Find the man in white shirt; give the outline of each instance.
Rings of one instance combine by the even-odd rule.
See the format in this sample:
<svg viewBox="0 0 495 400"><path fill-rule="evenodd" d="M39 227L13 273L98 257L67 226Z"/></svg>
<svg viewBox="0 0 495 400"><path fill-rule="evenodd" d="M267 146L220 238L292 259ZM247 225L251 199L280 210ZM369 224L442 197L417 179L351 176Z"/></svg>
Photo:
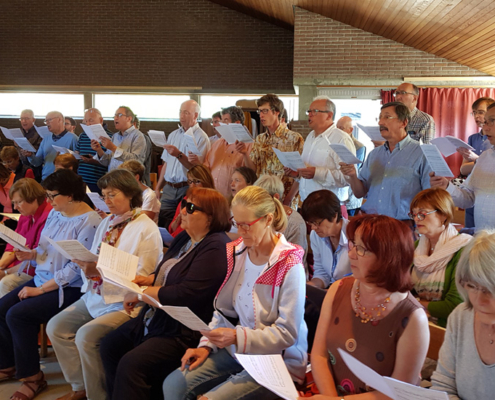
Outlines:
<svg viewBox="0 0 495 400"><path fill-rule="evenodd" d="M188 190L187 177L187 171L194 165L188 160L188 156L193 154L192 147L185 138L186 134L193 137L195 144L200 154L196 154L201 164L210 148L210 142L208 136L198 125L197 120L200 114L200 107L196 101L192 100L188 100L181 104L180 111L180 121L181 127L170 134L167 139L168 144L164 146L164 151L162 155L163 165L155 190L158 198L161 196L161 207L159 221L159 226L163 227L167 227L173 218L178 204L184 196ZM160 195L160 191L163 187L163 194Z"/></svg>
<svg viewBox="0 0 495 400"><path fill-rule="evenodd" d="M285 173L290 176L295 178L299 178L299 190L302 202L306 199L309 194L315 191L325 189L329 190L336 194L342 205L348 198L348 184L340 170L339 163L340 159L336 153L330 148L330 144L343 144L355 155L356 151L352 140L348 134L338 129L333 119L336 111L334 103L326 96L318 96L313 100L307 113L309 126L313 129L307 137L305 141L302 154L302 159L308 167L294 171L286 168Z"/></svg>

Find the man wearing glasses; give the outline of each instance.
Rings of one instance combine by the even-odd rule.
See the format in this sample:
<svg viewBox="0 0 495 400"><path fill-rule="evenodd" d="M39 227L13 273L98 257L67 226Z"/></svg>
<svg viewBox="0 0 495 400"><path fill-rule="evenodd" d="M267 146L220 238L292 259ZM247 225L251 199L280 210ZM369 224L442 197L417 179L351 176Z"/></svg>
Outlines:
<svg viewBox="0 0 495 400"><path fill-rule="evenodd" d="M21 130L25 138L27 138L33 147L37 150L39 149L42 139L37 132L34 126L35 122L35 117L33 111L29 109L24 109L21 113L19 120L21 124ZM14 141L14 145L18 151L22 165L30 166L29 160L21 152L21 147ZM35 178L39 182L41 179L42 167L32 167Z"/></svg>
<svg viewBox="0 0 495 400"><path fill-rule="evenodd" d="M397 89L394 94L395 100L406 105L410 112L410 119L407 128L407 132L411 138L417 141L421 141L425 144L427 144L435 137L435 123L432 116L416 108L419 94L419 90L417 86L409 83L402 83Z"/></svg>
<svg viewBox="0 0 495 400"><path fill-rule="evenodd" d="M39 148L35 154L29 151L21 150L21 154L27 157L29 163L35 167L43 165L42 172L42 178L43 180L55 170L54 161L58 153L53 147L53 145L75 150L78 138L74 133L68 132L65 128L65 120L63 114L57 111L52 111L47 114L44 122L49 130L52 134L41 141Z"/></svg>
<svg viewBox="0 0 495 400"><path fill-rule="evenodd" d="M290 152L297 151L302 154L304 144L304 140L299 133L289 130L285 124L281 124L280 118L284 108L283 102L274 94L267 94L257 100L258 112L260 116L260 122L267 129L264 133L257 136L250 153L245 143L238 143L236 150L243 155L245 165L255 171L258 177L265 174L278 176L284 184L284 193L283 204L291 207L296 210L299 201L298 186L293 177L284 174L284 167L272 149L274 147L283 152Z"/></svg>
<svg viewBox="0 0 495 400"><path fill-rule="evenodd" d="M466 181L462 185L457 187L451 183L444 177L438 177L431 173L431 187L437 186L447 190L451 195L454 202L455 206L466 209L474 206L474 219L476 230L495 228L495 214L494 210L495 200L495 152L494 148L495 142L495 102L486 108L487 109L484 119L483 130L491 147L487 150L483 151L476 161L476 165Z"/></svg>

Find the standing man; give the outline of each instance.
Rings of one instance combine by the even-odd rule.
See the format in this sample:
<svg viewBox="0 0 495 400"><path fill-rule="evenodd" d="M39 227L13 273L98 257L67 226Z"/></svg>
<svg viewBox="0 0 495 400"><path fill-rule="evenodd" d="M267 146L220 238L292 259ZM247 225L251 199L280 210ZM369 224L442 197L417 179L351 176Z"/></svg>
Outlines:
<svg viewBox="0 0 495 400"><path fill-rule="evenodd" d="M197 120L200 114L200 107L196 101L192 100L188 100L181 104L180 111L180 121L181 127L171 133L168 137L162 156L162 160L164 161L155 191L159 199L161 195L161 206L159 220L159 226L164 227L168 227L174 216L177 206L188 190L187 175L187 171L194 165L188 160L188 156L193 154L190 150L184 136L188 130L193 135L196 146L200 152L198 159L201 164L210 148L210 142L207 135L199 126ZM163 186L163 194L159 193Z"/></svg>
<svg viewBox="0 0 495 400"><path fill-rule="evenodd" d="M65 117L65 128L68 132L75 133L76 125L76 121L71 117Z"/></svg>
<svg viewBox="0 0 495 400"><path fill-rule="evenodd" d="M260 119L262 125L266 128L266 132L257 136L250 153L245 143L239 142L236 148L243 156L245 165L254 170L258 177L264 174L275 175L279 177L284 184L284 196L283 203L296 209L299 201L298 188L298 184L293 178L284 174L284 167L272 149L274 147L283 152L288 152L297 151L302 154L304 144L304 140L300 134L290 130L284 125L280 123L280 118L284 108L283 102L274 94L267 94L257 100L258 112Z"/></svg>
<svg viewBox="0 0 495 400"><path fill-rule="evenodd" d="M333 192L338 198L342 206L348 198L348 184L339 167L340 157L330 148L330 144L344 144L355 155L355 148L349 135L339 129L334 122L334 116L336 112L335 104L326 96L318 96L313 101L307 111L309 127L313 129L306 138L302 154L302 158L307 167L296 171L286 169L286 173L295 178L299 178L299 189L302 202L313 192L325 189Z"/></svg>
<svg viewBox="0 0 495 400"><path fill-rule="evenodd" d="M35 118L33 110L28 109L24 109L21 113L19 121L21 122L21 130L25 138L27 138L33 147L38 150L42 141L42 137L40 137L36 130L34 126L35 122ZM20 151L22 150L18 144L15 141L14 144L19 153L20 159L23 164L27 166L31 166L27 157ZM35 178L38 182L41 181L42 171L42 166L38 167L32 167Z"/></svg>
<svg viewBox="0 0 495 400"><path fill-rule="evenodd" d="M429 144L435 135L435 123L432 116L424 112L417 109L416 107L419 95L419 89L417 86L410 83L404 83L399 86L394 94L395 100L406 105L410 112L410 119L409 124L407 127L407 132L412 139L423 142L425 144Z"/></svg>
<svg viewBox="0 0 495 400"><path fill-rule="evenodd" d="M210 143L211 145L221 137L221 136L215 128L221 124L222 120L222 115L220 111L213 114L211 120L211 125L214 129L215 135L209 137Z"/></svg>
<svg viewBox="0 0 495 400"><path fill-rule="evenodd" d="M43 139L38 150L35 154L29 151L21 150L21 154L27 157L30 164L36 167L43 165L42 172L42 178L43 180L55 170L54 161L58 153L53 147L54 145L74 150L77 144L77 136L65 129L65 120L63 114L57 111L52 111L47 114L44 122L52 135Z"/></svg>
<svg viewBox="0 0 495 400"><path fill-rule="evenodd" d="M108 172L108 167L104 166L94 159L96 152L91 145L91 140L83 130L76 146L76 152L81 155L81 160L78 167L78 173L91 191L101 193L101 191L97 185L97 181ZM110 138L113 134L107 129L100 111L95 108L86 109L82 123L88 126L101 124ZM101 150L106 151L106 148Z"/></svg>
<svg viewBox="0 0 495 400"><path fill-rule="evenodd" d="M340 163L343 174L347 176L353 192L358 199L367 196L367 201L362 205L361 210L366 213L376 213L405 221L412 226L412 222L408 216L410 204L415 195L421 191L430 187L429 176L431 169L417 141L413 140L406 132L409 120L409 110L403 103L391 102L382 106L379 121L380 132L386 140L385 144L372 150L363 165L358 176L354 165Z"/></svg>
<svg viewBox="0 0 495 400"><path fill-rule="evenodd" d="M101 138L101 144L95 140L91 141L92 149L96 151L94 158L102 165L108 167L108 171L118 168L123 162L130 160L137 160L144 164L147 154L148 147L145 139L142 133L134 127L135 115L129 107L121 106L116 111L114 117L114 124L118 132L113 135L111 139ZM106 148L106 151L102 149L102 146Z"/></svg>

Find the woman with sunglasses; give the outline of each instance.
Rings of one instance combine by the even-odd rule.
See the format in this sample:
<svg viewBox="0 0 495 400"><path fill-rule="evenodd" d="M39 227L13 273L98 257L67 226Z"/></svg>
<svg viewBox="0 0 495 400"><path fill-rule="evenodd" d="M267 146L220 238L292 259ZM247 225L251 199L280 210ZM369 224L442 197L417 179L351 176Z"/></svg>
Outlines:
<svg viewBox="0 0 495 400"><path fill-rule="evenodd" d="M349 242L349 255L353 276L344 278L331 285L325 298L311 355L313 377L321 395L312 398L333 400L348 399L389 399L384 395L371 389L350 371L337 349L342 349L381 375L390 377L412 384L419 384L419 374L425 358L429 342L428 320L421 306L410 293L410 266L413 260L414 246L409 226L403 222L386 216L368 214L351 219L347 227L347 235Z"/></svg>
<svg viewBox="0 0 495 400"><path fill-rule="evenodd" d="M412 281L414 285L413 292L429 314L431 320L444 328L449 315L462 300L458 293L455 283L455 270L464 246L473 238L468 234L459 234L452 223L454 212L454 206L452 198L446 190L439 188L431 188L420 192L412 199L409 216L415 222L417 231L420 235L420 239L415 243L414 264L411 273Z"/></svg>
<svg viewBox="0 0 495 400"><path fill-rule="evenodd" d="M213 178L209 170L205 166L201 165L194 165L187 173L187 182L190 188L199 187L215 189ZM183 207L181 202L177 207L176 212L172 221L169 226L168 230L172 237L176 237L179 233L183 231L181 224L181 211ZM187 200L187 195L183 198Z"/></svg>
<svg viewBox="0 0 495 400"><path fill-rule="evenodd" d="M78 400L88 398L93 400L106 399L104 380L104 372L99 352L100 341L107 334L137 315L137 310L130 315L125 312L123 302L126 291L103 282L95 262L88 262L73 260L83 272L82 298L50 320L47 326L47 331L66 381L71 384L72 390L57 400ZM98 184L106 203L112 214L103 220L96 232L91 251L98 255L104 243L138 257L137 278L144 279L154 271L162 256L162 240L157 225L139 209L142 203L142 191L132 173L124 169L117 169L109 172L98 180Z"/></svg>
<svg viewBox="0 0 495 400"><path fill-rule="evenodd" d="M432 389L447 392L450 399L476 400L481 399L493 399L495 391L494 371L495 367L495 272L493 266L495 262L495 231L480 231L465 248L456 269L456 283L458 290L465 302L456 307L449 317L445 337L440 352L436 371L432 375Z"/></svg>
<svg viewBox="0 0 495 400"><path fill-rule="evenodd" d="M48 322L52 317L72 304L80 298L82 281L80 269L73 261L67 258L53 247L49 241L76 240L89 250L101 219L84 201L85 188L81 177L69 170L58 170L46 177L42 184L45 189L49 203L53 208L48 216L37 247L30 251L15 250L17 259L28 262L35 267L35 274L33 279L15 289L0 299L0 375L0 381L11 379L22 379L23 383L10 399L15 400L31 399L48 386L40 369L38 347L38 335L40 324Z"/></svg>
<svg viewBox="0 0 495 400"><path fill-rule="evenodd" d="M209 325L210 331L202 331L203 336L198 348L189 348L182 358L181 368L170 375L164 382L163 389L166 400L196 399L198 395L203 395L200 399L253 399L262 400L279 398L275 394L257 383L234 358L234 353L253 354L282 354L293 380L299 383L304 381L307 362L307 329L304 320L305 283L304 270L302 263L303 251L299 246L288 243L281 233L287 225L287 217L281 202L260 187L250 186L237 193L232 202L233 220L241 236L238 240L227 245L228 273L214 301L215 311Z"/></svg>
<svg viewBox="0 0 495 400"><path fill-rule="evenodd" d="M148 279L141 279L134 282L147 287L144 293L164 305L187 307L203 321L210 322L213 312L213 299L225 276L227 269L226 245L229 240L225 232L230 227L228 202L218 191L207 188L190 188L187 193L187 200L183 203L181 224L184 230L173 241L162 262ZM160 399L162 395L162 384L167 375L179 366L181 358L188 347L197 346L201 335L197 332L192 331L163 311L152 306L152 302L144 295L128 294L124 300L124 306L127 313L132 313L137 304L142 300L146 303L138 316L107 335L102 341L100 350L106 375L108 398L117 400L126 399Z"/></svg>

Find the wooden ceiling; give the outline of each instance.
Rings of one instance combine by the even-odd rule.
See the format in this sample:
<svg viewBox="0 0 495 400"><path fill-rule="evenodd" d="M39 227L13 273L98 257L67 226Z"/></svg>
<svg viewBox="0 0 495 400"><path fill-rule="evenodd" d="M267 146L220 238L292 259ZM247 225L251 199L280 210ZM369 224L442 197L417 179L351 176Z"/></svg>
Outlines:
<svg viewBox="0 0 495 400"><path fill-rule="evenodd" d="M210 0L213 2L284 27L293 30L294 22L293 5L358 28L459 63L479 70L491 75L495 75L495 0L490 0Z"/></svg>

